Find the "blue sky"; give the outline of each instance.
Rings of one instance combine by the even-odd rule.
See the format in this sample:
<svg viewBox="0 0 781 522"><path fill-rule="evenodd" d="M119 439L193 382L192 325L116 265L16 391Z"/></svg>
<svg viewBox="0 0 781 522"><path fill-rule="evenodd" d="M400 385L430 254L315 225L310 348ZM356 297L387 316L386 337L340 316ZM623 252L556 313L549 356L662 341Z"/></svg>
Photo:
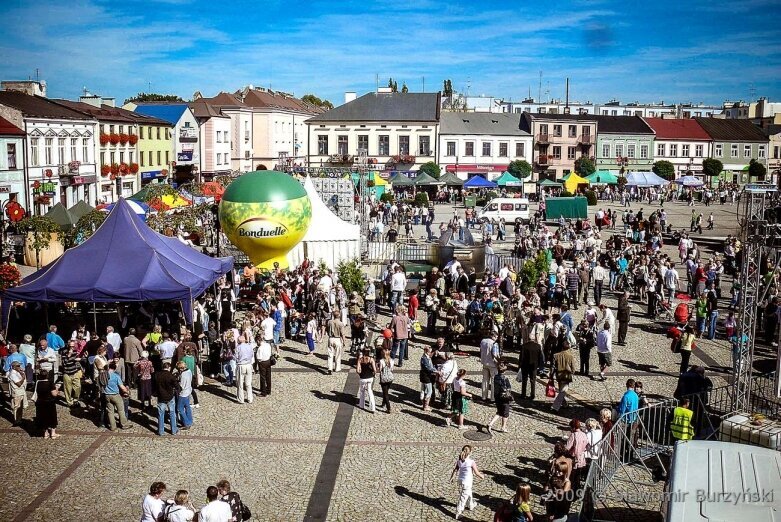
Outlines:
<svg viewBox="0 0 781 522"><path fill-rule="evenodd" d="M83 89L122 100L138 91L174 93L188 99L196 90L208 96L252 83L301 95L311 92L340 104L345 90L361 93L374 89L376 74L384 85L390 76L414 91L430 91L441 89L443 80L450 77L456 90L519 100L530 92L537 98L540 70L543 74L542 96L563 97L565 78L570 77L571 99L721 103L725 99L749 99L751 94L781 100L781 3L777 0L655 0L615 2L598 0L437 2L428 0L241 1L229 4L213 0L110 1L94 0L52 1L0 0L0 79L22 79L35 75L36 67L48 83L50 96L76 98Z"/></svg>

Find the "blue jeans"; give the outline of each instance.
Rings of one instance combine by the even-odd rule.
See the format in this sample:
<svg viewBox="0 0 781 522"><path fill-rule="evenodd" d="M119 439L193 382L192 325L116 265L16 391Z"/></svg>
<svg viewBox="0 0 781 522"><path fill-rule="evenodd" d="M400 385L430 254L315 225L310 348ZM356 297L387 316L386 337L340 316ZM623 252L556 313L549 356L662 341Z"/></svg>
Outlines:
<svg viewBox="0 0 781 522"><path fill-rule="evenodd" d="M710 313L708 329L708 337L711 341L715 339L716 327L717 322L719 313L716 309Z"/></svg>
<svg viewBox="0 0 781 522"><path fill-rule="evenodd" d="M234 383L235 379L236 368L236 364L235 360L231 360L223 363L223 370L225 375L226 383L230 384Z"/></svg>
<svg viewBox="0 0 781 522"><path fill-rule="evenodd" d="M403 292L399 291L391 291L390 307L392 312L394 312L397 305L403 304Z"/></svg>
<svg viewBox="0 0 781 522"><path fill-rule="evenodd" d="M391 353L391 358L396 358L398 355L398 362L397 366L401 367L404 359L408 357L407 347L408 339L397 339L393 341Z"/></svg>
<svg viewBox="0 0 781 522"><path fill-rule="evenodd" d="M705 332L706 322L707 317L698 317L700 316L696 317L696 329L698 333L702 334Z"/></svg>
<svg viewBox="0 0 781 522"><path fill-rule="evenodd" d="M178 397L176 403L176 410L184 426L187 427L191 426L193 424L192 411L190 403L190 396L185 397Z"/></svg>
<svg viewBox="0 0 781 522"><path fill-rule="evenodd" d="M275 346L278 346L280 343L280 331L278 330L274 330L273 333L273 341Z"/></svg>
<svg viewBox="0 0 781 522"><path fill-rule="evenodd" d="M158 402L157 408L158 410L158 435L163 435L165 428L165 413L168 412L170 421L171 431L174 436L178 431L176 420L176 411L175 400L171 399L169 402L165 403Z"/></svg>

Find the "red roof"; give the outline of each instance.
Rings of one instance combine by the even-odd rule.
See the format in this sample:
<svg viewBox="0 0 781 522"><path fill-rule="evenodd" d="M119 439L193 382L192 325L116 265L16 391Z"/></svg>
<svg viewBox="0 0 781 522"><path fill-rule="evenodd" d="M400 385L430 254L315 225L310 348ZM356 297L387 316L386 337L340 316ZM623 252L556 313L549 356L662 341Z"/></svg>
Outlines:
<svg viewBox="0 0 781 522"><path fill-rule="evenodd" d="M17 127L13 124L4 118L0 117L0 135L13 135L24 136L25 134L23 130Z"/></svg>
<svg viewBox="0 0 781 522"><path fill-rule="evenodd" d="M705 140L709 141L711 139L708 133L693 119L675 119L653 118L644 118L646 122L655 132L657 139L690 140Z"/></svg>

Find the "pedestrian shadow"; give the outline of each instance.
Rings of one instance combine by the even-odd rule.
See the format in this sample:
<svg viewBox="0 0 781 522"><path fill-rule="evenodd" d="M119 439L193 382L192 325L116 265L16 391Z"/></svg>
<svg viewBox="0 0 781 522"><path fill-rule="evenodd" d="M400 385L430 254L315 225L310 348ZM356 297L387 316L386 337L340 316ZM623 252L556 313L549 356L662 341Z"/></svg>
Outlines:
<svg viewBox="0 0 781 522"><path fill-rule="evenodd" d="M676 376L668 372L660 371L658 366L652 364L648 364L638 363L628 360L622 359L618 359L618 362L622 364L629 369L640 372L655 373L653 374Z"/></svg>
<svg viewBox="0 0 781 522"><path fill-rule="evenodd" d="M221 386L203 386L198 389L199 392L203 391L210 394L220 398L231 400L236 400L236 395L235 393L236 387L234 386L227 387L219 385Z"/></svg>
<svg viewBox="0 0 781 522"><path fill-rule="evenodd" d="M327 400L338 403L344 403L352 405L357 405L357 399L355 395L339 391L332 391L329 393L325 393L319 390L309 390L317 399L322 400Z"/></svg>
<svg viewBox="0 0 781 522"><path fill-rule="evenodd" d="M442 497L433 498L422 494L411 491L406 486L395 486L394 489L397 495L403 497L408 497L420 503L424 504L441 512L448 517L452 517L456 514L454 512L446 508L446 506L456 507L454 503L447 500Z"/></svg>
<svg viewBox="0 0 781 522"><path fill-rule="evenodd" d="M290 358L285 360L290 363L310 369L316 371L321 374L326 375L329 373L326 367L319 365L306 361L298 359L294 359Z"/></svg>
<svg viewBox="0 0 781 522"><path fill-rule="evenodd" d="M440 427L446 426L445 416L436 412L440 417L435 416L435 411L433 410L430 412L418 411L411 409L400 409L400 413L401 412L425 421L435 426ZM465 426L467 423L465 420Z"/></svg>

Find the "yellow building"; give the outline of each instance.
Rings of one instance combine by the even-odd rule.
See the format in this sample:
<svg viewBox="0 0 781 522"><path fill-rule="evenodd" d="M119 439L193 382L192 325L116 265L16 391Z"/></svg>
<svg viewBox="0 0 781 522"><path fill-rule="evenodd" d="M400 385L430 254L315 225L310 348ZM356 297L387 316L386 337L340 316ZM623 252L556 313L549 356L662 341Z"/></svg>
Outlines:
<svg viewBox="0 0 781 522"><path fill-rule="evenodd" d="M175 160L171 136L173 125L163 120L134 113L138 123L139 137L137 144L139 157L139 168L141 185L157 182L163 182L168 176L171 169L171 162Z"/></svg>

